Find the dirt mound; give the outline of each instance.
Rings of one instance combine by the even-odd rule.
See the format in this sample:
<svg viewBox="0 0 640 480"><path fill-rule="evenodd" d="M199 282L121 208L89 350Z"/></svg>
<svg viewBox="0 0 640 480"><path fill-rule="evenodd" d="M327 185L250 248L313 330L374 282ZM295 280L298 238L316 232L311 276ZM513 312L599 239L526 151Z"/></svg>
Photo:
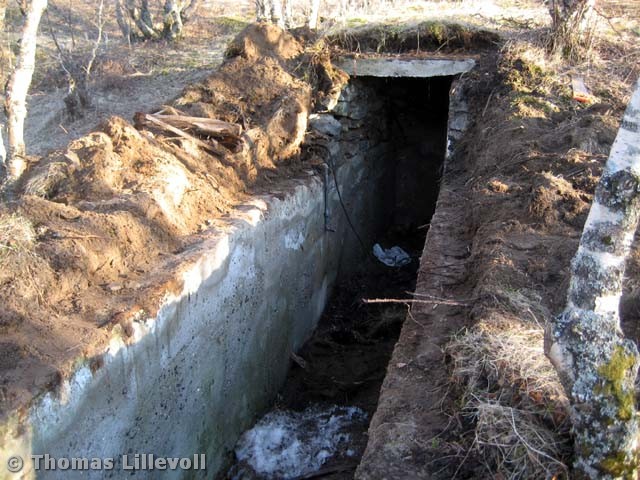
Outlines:
<svg viewBox="0 0 640 480"><path fill-rule="evenodd" d="M230 44L226 53L227 57L241 56L248 60L257 60L268 57L286 61L291 60L297 57L302 53L303 49L302 45L288 32L281 29L270 23L261 23L259 24L253 24L244 29Z"/></svg>
<svg viewBox="0 0 640 480"><path fill-rule="evenodd" d="M387 24L368 24L362 27L349 29L332 34L328 38L329 43L335 48L349 52L399 53L410 52L427 52L454 53L462 51L477 51L493 47L501 40L495 32L460 23L444 21L425 21L412 26Z"/></svg>
<svg viewBox="0 0 640 480"><path fill-rule="evenodd" d="M279 178L285 178L304 168L298 155L314 94L320 90L313 83L314 75L306 75L310 82L301 80L308 70L317 70L299 41L270 24L249 25L234 42L236 53L205 81L190 87L168 108L181 114L240 123L242 130L239 149L226 149L220 144L218 155L201 148L210 139L170 135L153 128L137 128L122 118L112 117L95 132L71 142L66 149L51 153L30 168L19 185L23 194L13 209L0 211L0 326L3 336L0 354L6 360L0 373L0 410L3 414L20 405L24 405L44 387L54 385L73 368L74 359L83 356L89 358L101 351L110 331L118 325L127 335L129 319L143 311L153 317L163 294L181 288L173 283L170 271L188 254L187 247L199 241L216 219L230 211L250 194Z"/></svg>

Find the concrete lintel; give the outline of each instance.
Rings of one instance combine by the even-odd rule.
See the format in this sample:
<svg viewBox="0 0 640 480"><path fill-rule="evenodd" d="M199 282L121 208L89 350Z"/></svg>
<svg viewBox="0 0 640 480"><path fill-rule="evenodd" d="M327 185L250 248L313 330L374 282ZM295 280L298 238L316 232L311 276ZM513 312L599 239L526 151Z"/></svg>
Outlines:
<svg viewBox="0 0 640 480"><path fill-rule="evenodd" d="M342 58L335 62L336 66L340 68L352 76L393 77L425 77L450 76L460 74L471 70L475 65L474 59L460 59L454 60L448 59L408 59L386 58Z"/></svg>

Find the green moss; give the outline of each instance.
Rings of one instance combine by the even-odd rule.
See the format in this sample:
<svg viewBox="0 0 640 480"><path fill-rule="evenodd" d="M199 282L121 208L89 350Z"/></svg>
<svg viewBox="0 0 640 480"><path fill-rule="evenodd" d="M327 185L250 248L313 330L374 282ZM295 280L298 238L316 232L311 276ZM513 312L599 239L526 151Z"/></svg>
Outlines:
<svg viewBox="0 0 640 480"><path fill-rule="evenodd" d="M602 461L599 466L603 471L617 478L630 479L635 478L635 473L637 466L636 462L632 461L629 461L624 452L617 452L609 456Z"/></svg>
<svg viewBox="0 0 640 480"><path fill-rule="evenodd" d="M249 24L246 20L235 17L227 16L222 16L214 19L214 24L225 34L237 34Z"/></svg>
<svg viewBox="0 0 640 480"><path fill-rule="evenodd" d="M355 27L367 24L367 20L362 18L348 18L346 22L346 26L349 27Z"/></svg>
<svg viewBox="0 0 640 480"><path fill-rule="evenodd" d="M512 106L516 107L520 105L524 105L543 112L547 116L560 111L559 107L553 103L545 99L527 93L519 92L514 95L512 102Z"/></svg>
<svg viewBox="0 0 640 480"><path fill-rule="evenodd" d="M635 406L635 400L633 391L625 390L624 385L624 381L629 371L635 364L635 358L632 354L627 354L623 348L619 346L617 346L609 362L599 367L598 372L601 377L604 381L604 385L597 387L599 393L614 397L618 405L618 410L617 417L624 422L630 420L633 414Z"/></svg>
<svg viewBox="0 0 640 480"><path fill-rule="evenodd" d="M490 31L476 28L471 25L453 22L432 20L409 26L402 23L382 23L374 24L368 23L362 26L353 25L361 19L354 19L347 20L347 29L338 30L326 38L330 43L344 49L353 51L402 52L417 50L425 51L445 49L449 50L486 48L494 45L501 39L498 35Z"/></svg>

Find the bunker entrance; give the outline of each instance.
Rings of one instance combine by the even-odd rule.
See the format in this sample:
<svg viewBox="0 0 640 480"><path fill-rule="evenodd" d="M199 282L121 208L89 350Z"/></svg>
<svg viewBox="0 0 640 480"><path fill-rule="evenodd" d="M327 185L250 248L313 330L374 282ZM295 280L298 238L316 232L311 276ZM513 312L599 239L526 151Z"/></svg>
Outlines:
<svg viewBox="0 0 640 480"><path fill-rule="evenodd" d="M355 208L360 196L341 193L341 209L329 212L327 236L341 234L331 231L332 218L339 215L348 217L349 228L344 231L344 241L361 244L353 258L341 258L334 288L314 334L292 357L288 376L271 410L241 437L236 447L234 463L224 478L235 479L317 478L351 479L366 445L368 424L376 409L380 389L391 354L407 315L407 305L402 303L366 303L364 299L402 299L411 298L430 220L435 208L445 155L449 98L452 77L410 78L387 78L361 77L352 79L330 119L314 122L322 134L307 146L325 162L327 188L348 191L348 186L341 182L340 168L361 157L364 166L374 164L372 175L379 175L375 195L378 200L371 208ZM396 246L408 254L408 260L396 259L396 265L386 265L373 253L375 243L384 251ZM327 124L336 127L330 133Z"/></svg>

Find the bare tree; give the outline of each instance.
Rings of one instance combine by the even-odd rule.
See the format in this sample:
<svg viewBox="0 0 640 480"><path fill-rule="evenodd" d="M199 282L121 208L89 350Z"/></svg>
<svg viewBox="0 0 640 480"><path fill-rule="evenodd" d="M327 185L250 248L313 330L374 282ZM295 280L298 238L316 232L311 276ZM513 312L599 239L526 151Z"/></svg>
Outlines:
<svg viewBox="0 0 640 480"><path fill-rule="evenodd" d="M576 468L579 478L601 479L620 478L637 478L640 425L635 403L635 384L640 358L635 342L625 338L621 330L618 310L626 259L629 253L640 215L640 82L637 83L595 194L595 198L585 225L579 247L572 264L572 273L566 309L555 319L546 333L545 351L557 370L570 402L575 439Z"/></svg>
<svg viewBox="0 0 640 480"><path fill-rule="evenodd" d="M255 0L256 14L256 20L259 22L270 22L275 24L281 28L289 28L293 27L293 0Z"/></svg>
<svg viewBox="0 0 640 480"><path fill-rule="evenodd" d="M104 0L99 0L97 7L96 18L96 23L97 31L93 46L89 55L78 55L74 48L76 43L72 41L72 46L68 48L63 48L59 42L47 13L47 19L49 28L49 32L58 52L58 60L67 77L68 85L68 92L64 100L68 115L72 118L77 118L82 116L86 108L90 107L92 103L88 87L89 78L102 40L104 25L105 21L103 17L104 4ZM69 29L73 32L73 26L70 22Z"/></svg>
<svg viewBox="0 0 640 480"><path fill-rule="evenodd" d="M0 31L4 32L5 24L6 9L7 5L7 0L0 0Z"/></svg>
<svg viewBox="0 0 640 480"><path fill-rule="evenodd" d="M27 112L26 99L34 71L38 28L42 15L47 5L47 0L30 0L27 7L25 21L22 33L20 47L15 68L9 79L6 91L5 108L7 114L8 136L8 153L6 167L7 180L10 186L20 177L26 168L24 134L24 124Z"/></svg>
<svg viewBox="0 0 640 480"><path fill-rule="evenodd" d="M592 35L588 28L589 24L593 17L593 13L595 8L595 0L549 0L548 6L552 19L552 45L553 49L568 58L577 56L581 46L589 46L592 39Z"/></svg>
<svg viewBox="0 0 640 480"><path fill-rule="evenodd" d="M283 0L271 0L270 4L271 8L271 21L275 24L281 28L285 28L285 21L283 7Z"/></svg>
<svg viewBox="0 0 640 480"><path fill-rule="evenodd" d="M165 0L164 4L162 24L155 24L148 0L115 0L117 22L123 34L129 41L133 41L164 38L172 41L182 35L184 23L188 21L197 7L199 0Z"/></svg>
<svg viewBox="0 0 640 480"><path fill-rule="evenodd" d="M270 0L255 0L256 12L256 20L259 22L268 21L270 17L270 13L271 9L270 4L271 4Z"/></svg>
<svg viewBox="0 0 640 480"><path fill-rule="evenodd" d="M9 55L8 49L5 49L4 38L0 39L2 43L0 46L0 63L3 65L0 68L0 82L4 83L5 74L4 70L5 70L6 61ZM6 150L4 144L3 132L4 128L4 124L0 122L0 162L2 166L0 169L0 177L1 179L4 175L3 169L6 161ZM0 0L0 35L4 35L5 29L5 19L7 3L7 0Z"/></svg>
<svg viewBox="0 0 640 480"><path fill-rule="evenodd" d="M317 29L320 5L320 0L311 0L310 10L309 15L307 21L307 26L311 29Z"/></svg>

